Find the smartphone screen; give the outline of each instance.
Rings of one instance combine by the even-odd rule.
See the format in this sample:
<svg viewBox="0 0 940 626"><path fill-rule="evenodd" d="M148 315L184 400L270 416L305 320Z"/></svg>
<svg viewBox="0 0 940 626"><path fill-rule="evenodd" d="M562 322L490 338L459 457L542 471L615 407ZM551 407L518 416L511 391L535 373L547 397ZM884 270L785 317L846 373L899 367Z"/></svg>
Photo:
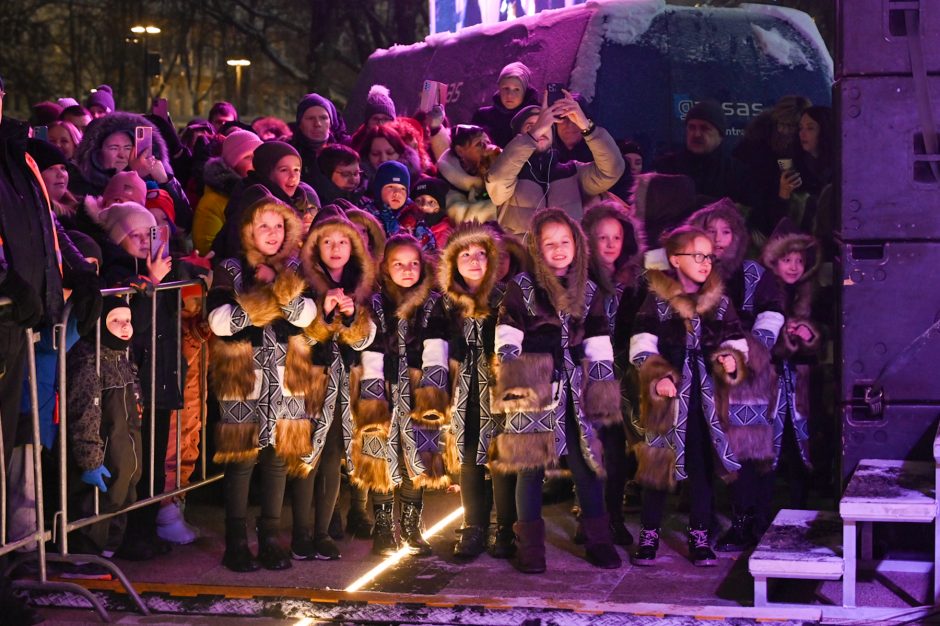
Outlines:
<svg viewBox="0 0 940 626"><path fill-rule="evenodd" d="M561 83L548 83L547 88L547 103L549 107L559 100L565 97L562 91L565 87L565 85Z"/></svg>
<svg viewBox="0 0 940 626"><path fill-rule="evenodd" d="M135 128L135 151L136 155L140 155L149 150L152 151L153 142L152 135L153 128L149 126L139 126Z"/></svg>
<svg viewBox="0 0 940 626"><path fill-rule="evenodd" d="M151 227L150 232L150 253L152 259L156 259L162 248L162 257L165 258L169 256L169 234L168 227L164 225Z"/></svg>
<svg viewBox="0 0 940 626"><path fill-rule="evenodd" d="M48 127L44 125L33 127L33 138L44 141L48 141Z"/></svg>

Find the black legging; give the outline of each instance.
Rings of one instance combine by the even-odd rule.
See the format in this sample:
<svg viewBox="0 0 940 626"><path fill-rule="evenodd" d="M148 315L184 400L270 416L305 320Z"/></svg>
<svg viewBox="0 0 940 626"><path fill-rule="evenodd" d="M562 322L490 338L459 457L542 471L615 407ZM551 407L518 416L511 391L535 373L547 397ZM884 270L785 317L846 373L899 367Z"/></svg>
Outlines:
<svg viewBox="0 0 940 626"><path fill-rule="evenodd" d="M600 517L605 514L604 497L604 481L589 468L582 452L580 438L581 434L577 418L574 413L573 400L569 384L566 412L563 419L567 446L567 462L574 481L579 504L584 518L589 519ZM528 522L541 519L542 497L542 486L544 475L544 468L521 470L518 474L516 490L516 502L519 521Z"/></svg>
<svg viewBox="0 0 940 626"><path fill-rule="evenodd" d="M257 461L261 474L261 520L278 520L281 513L286 482L286 462L275 453L273 446L268 446L260 450ZM248 497L252 473L256 464L255 460L226 464L223 481L226 519L232 521L247 519Z"/></svg>
<svg viewBox="0 0 940 626"><path fill-rule="evenodd" d="M623 522L623 499L627 476L627 470L626 433L624 424L620 423L601 428L597 431L603 445L604 465L607 476L604 490L606 507L613 521Z"/></svg>
<svg viewBox="0 0 940 626"><path fill-rule="evenodd" d="M152 443L150 437L150 417L149 403L145 403L141 428L142 450L142 474L137 486L137 501L150 498L150 484L151 476L150 453L152 444L154 460L152 470L152 477L155 495L163 493L165 484L165 461L168 444L170 422L172 411L156 408L154 423L155 435ZM156 517L160 507L159 502L127 513L128 524L126 536L131 542L136 541L151 542L156 536Z"/></svg>
<svg viewBox="0 0 940 626"><path fill-rule="evenodd" d="M345 454L345 449L342 425L343 416L339 402L337 402L332 422L327 435L314 477L313 495L314 507L314 531L316 536L321 537L328 535L329 526L338 497L340 485L340 466Z"/></svg>
<svg viewBox="0 0 940 626"><path fill-rule="evenodd" d="M701 402L702 396L697 374L697 368L693 367L693 386L691 390L685 440L685 469L688 477L691 502L689 521L692 527L710 524L713 505L713 495L714 451ZM644 488L642 498L641 524L646 529L658 529L661 524L668 492L660 490Z"/></svg>
<svg viewBox="0 0 940 626"><path fill-rule="evenodd" d="M806 507L809 483L809 471L804 463L791 416L788 411L783 436L781 455L788 483L790 504L791 508L802 509ZM769 511L770 507L762 503L762 507ZM770 484L771 494L773 483L771 478Z"/></svg>

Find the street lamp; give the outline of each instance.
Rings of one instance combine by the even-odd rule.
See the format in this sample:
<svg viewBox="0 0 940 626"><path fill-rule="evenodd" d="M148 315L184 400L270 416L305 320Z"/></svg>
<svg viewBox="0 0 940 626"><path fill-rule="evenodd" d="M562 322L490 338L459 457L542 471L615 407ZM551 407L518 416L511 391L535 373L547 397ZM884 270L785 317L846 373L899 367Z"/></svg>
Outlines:
<svg viewBox="0 0 940 626"><path fill-rule="evenodd" d="M141 110L145 112L148 108L148 102L150 94L150 76L148 76L148 58L147 35L156 35L161 33L161 29L153 25L143 25L139 24L131 27L130 30L134 35L140 35L142 51L142 84L143 88L142 95L143 100Z"/></svg>
<svg viewBox="0 0 940 626"><path fill-rule="evenodd" d="M239 109L243 106L241 89L242 79L242 68L245 67L250 66L251 62L247 59L242 58L238 59L227 59L226 61L227 65L234 67L236 75L236 98Z"/></svg>

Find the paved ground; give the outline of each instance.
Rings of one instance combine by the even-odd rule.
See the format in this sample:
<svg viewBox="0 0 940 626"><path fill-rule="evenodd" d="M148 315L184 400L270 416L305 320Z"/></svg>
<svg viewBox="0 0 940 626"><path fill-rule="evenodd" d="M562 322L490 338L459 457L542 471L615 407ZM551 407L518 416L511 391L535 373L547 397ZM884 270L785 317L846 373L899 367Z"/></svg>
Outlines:
<svg viewBox="0 0 940 626"><path fill-rule="evenodd" d="M152 610L163 613L187 613L185 617L165 615L146 618L135 615L123 595L112 593L102 595L121 623L206 623L201 616L212 615L213 625L223 615L263 615L277 619L256 622L312 624L297 618L353 623L572 624L688 624L707 617L709 624L750 624L758 616L768 619L789 617L776 610L752 610L753 589L745 555L723 555L716 568L694 568L685 557L684 519L679 513L671 516L663 535L660 564L650 569L630 566L627 551L621 551L625 565L617 570L598 570L584 561L582 549L570 542L576 524L570 513L571 502L546 506L548 572L538 576L519 575L508 563L485 555L465 565L450 557L458 520L431 539L435 556L422 559L407 557L362 588L362 597L336 594L382 561L368 552L372 542L347 538L340 542L342 560L297 562L288 571L237 574L219 565L223 550L222 513L209 492L191 499L186 516L203 530L204 536L192 545L176 547L171 554L146 563L116 562L141 591ZM925 602L930 589L926 574L881 574L859 581L859 604L897 608L899 612ZM841 598L840 583L784 582L771 589L771 600L808 605L839 605ZM426 496L426 527L430 526L460 506L458 495L437 493ZM52 623L87 623L96 619L91 611L43 608ZM382 615L350 613L352 605L336 602L353 598L357 602L405 608L405 614L388 607ZM36 596L37 603L79 606L71 595ZM284 542L289 541L289 511L284 510ZM636 514L628 516L628 528L636 532ZM465 605L479 607L471 620ZM644 610L658 616L636 616ZM643 609L639 604L659 606Z"/></svg>

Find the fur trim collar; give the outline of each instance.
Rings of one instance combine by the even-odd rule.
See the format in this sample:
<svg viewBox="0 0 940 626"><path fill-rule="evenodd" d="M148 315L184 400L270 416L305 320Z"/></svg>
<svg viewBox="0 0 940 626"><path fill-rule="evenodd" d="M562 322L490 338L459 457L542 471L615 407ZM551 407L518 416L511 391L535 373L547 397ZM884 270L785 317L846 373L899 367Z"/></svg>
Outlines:
<svg viewBox="0 0 940 626"><path fill-rule="evenodd" d="M275 200L269 198L254 204L244 213L240 230L240 236L244 257L250 266L254 268L261 264L268 265L277 271L284 268L288 259L297 255L301 240L302 223L293 209ZM279 251L275 255L267 256L258 250L254 243L251 232L252 222L255 216L262 211L271 211L276 213L284 219L285 231L284 241Z"/></svg>
<svg viewBox="0 0 940 626"><path fill-rule="evenodd" d="M83 177L92 185L103 190L111 176L109 172L101 168L98 155L107 137L116 132L124 132L134 139L136 126L150 126L153 130L153 153L156 158L160 159L168 175L172 176L173 172L169 159L168 150L164 139L157 127L144 117L134 113L117 111L100 118L95 119L88 126L76 151L75 160Z"/></svg>
<svg viewBox="0 0 940 626"><path fill-rule="evenodd" d="M647 270L646 275L650 290L667 303L685 320L691 320L696 314L702 316L714 310L719 304L724 294L724 284L716 272L712 272L697 294L686 294L674 273L657 270Z"/></svg>
<svg viewBox="0 0 940 626"><path fill-rule="evenodd" d="M476 319L486 318L490 313L489 298L496 281L501 252L498 246L496 235L489 229L475 222L465 222L460 224L453 230L442 254L438 269L438 282L445 296L459 308L463 316ZM487 268L480 288L474 293L470 292L459 275L457 268L457 256L469 246L474 244L479 245L485 250L487 258Z"/></svg>
<svg viewBox="0 0 940 626"><path fill-rule="evenodd" d="M368 253L364 233L343 215L335 213L323 219L316 219L311 227L301 253L304 276L322 302L325 293L335 285L322 266L317 243L321 234L330 229L338 229L348 237L351 243L351 251L349 263L353 263L358 271L358 276L355 285L344 286L347 295L351 294L357 306L367 303L374 290L376 278L375 262Z"/></svg>
<svg viewBox="0 0 940 626"><path fill-rule="evenodd" d="M610 294L615 292L617 284L632 285L642 270L646 245L644 228L641 223L613 202L604 202L590 208L586 211L582 220L582 226L588 238L591 255L591 272L599 287L606 293ZM615 262L612 273L600 260L597 238L593 234L594 229L604 218L613 218L621 223L624 233L622 252Z"/></svg>
<svg viewBox="0 0 940 626"><path fill-rule="evenodd" d="M351 222L362 230L367 239L367 247L376 263L380 263L384 255L387 237L384 229L379 221L370 213L364 210L356 208L346 208L346 216Z"/></svg>
<svg viewBox="0 0 940 626"><path fill-rule="evenodd" d="M229 166L227 165L221 157L213 157L208 160L204 168L203 178L206 185L219 192L226 195L230 195L235 185L241 182L242 178Z"/></svg>
<svg viewBox="0 0 940 626"><path fill-rule="evenodd" d="M474 189L480 189L484 187L484 182L481 176L476 176L469 173L463 168L457 155L452 149L448 149L442 154L437 163L438 170L441 176L450 184L457 189L464 192L468 192Z"/></svg>
<svg viewBox="0 0 940 626"><path fill-rule="evenodd" d="M526 236L526 243L533 267L533 273L537 284L547 292L552 303L556 310L567 313L576 318L584 317L585 296L588 273L589 253L583 231L580 225L561 209L545 208L536 212L532 219L531 228ZM544 262L539 250L539 240L543 227L550 222L560 222L568 225L574 237L575 249L575 256L566 276L567 286L563 286L561 282Z"/></svg>
<svg viewBox="0 0 940 626"><path fill-rule="evenodd" d="M723 254L715 268L721 276L722 280L727 280L739 270L745 258L749 241L749 235L741 212L730 198L724 198L697 211L688 218L687 223L707 232L708 224L718 218L726 221L733 233L733 239L731 245Z"/></svg>

